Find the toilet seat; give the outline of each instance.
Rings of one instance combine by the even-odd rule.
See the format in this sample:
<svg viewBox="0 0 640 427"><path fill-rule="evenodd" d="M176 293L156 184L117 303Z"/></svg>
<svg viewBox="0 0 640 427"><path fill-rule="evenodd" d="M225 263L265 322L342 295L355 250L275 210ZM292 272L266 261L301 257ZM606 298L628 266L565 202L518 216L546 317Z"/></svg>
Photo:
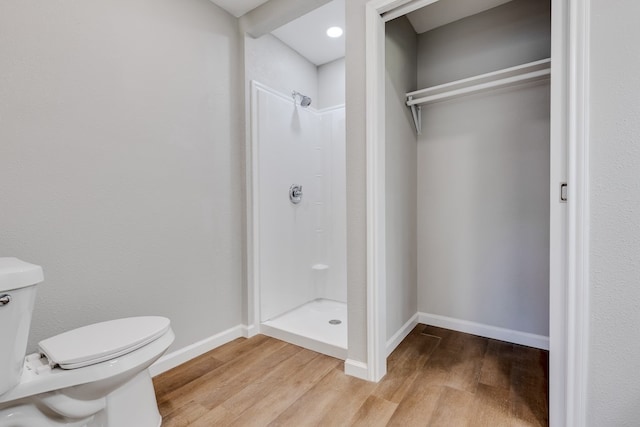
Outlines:
<svg viewBox="0 0 640 427"><path fill-rule="evenodd" d="M24 367L20 381L12 390L0 396L0 409L4 402L8 402L34 395L114 378L126 373L148 363L152 363L164 353L174 340L175 336L170 328L162 336L137 350L119 357L77 369L64 370L57 367L51 367L47 358L39 358L38 352L25 357Z"/></svg>
<svg viewBox="0 0 640 427"><path fill-rule="evenodd" d="M144 346L164 335L170 329L170 322L167 318L155 316L146 316L118 319L94 324L75 329L44 340L39 343L40 352L47 357L51 366L58 366L63 369L75 369L84 367L120 357Z"/></svg>

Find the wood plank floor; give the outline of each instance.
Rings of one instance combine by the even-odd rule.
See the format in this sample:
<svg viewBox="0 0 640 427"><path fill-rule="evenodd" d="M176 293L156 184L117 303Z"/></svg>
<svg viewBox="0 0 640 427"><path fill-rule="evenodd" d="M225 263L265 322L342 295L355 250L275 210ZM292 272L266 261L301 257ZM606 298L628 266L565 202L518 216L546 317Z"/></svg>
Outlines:
<svg viewBox="0 0 640 427"><path fill-rule="evenodd" d="M342 361L261 335L248 339L237 339L155 378L154 383L160 411L163 417L163 427L194 426L431 426L455 427L548 426L548 353L544 351L419 324L389 357L387 376L378 385L344 375Z"/></svg>

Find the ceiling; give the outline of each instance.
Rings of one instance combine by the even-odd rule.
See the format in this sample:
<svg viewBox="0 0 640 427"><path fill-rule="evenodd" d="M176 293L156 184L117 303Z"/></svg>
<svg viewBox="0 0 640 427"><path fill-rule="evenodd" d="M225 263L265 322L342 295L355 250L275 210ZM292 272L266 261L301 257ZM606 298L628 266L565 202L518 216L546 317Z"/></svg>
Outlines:
<svg viewBox="0 0 640 427"><path fill-rule="evenodd" d="M215 4L224 9L236 17L239 17L243 15L253 9L268 1L269 0L210 0Z"/></svg>
<svg viewBox="0 0 640 427"><path fill-rule="evenodd" d="M509 2L510 0L448 0L444 1L438 1L408 14L407 17L418 34L422 33L464 18L487 10Z"/></svg>
<svg viewBox="0 0 640 427"><path fill-rule="evenodd" d="M334 0L296 19L273 31L272 34L314 64L321 65L345 56L345 36L333 40L326 35L326 29L332 26L339 26L345 30L345 0ZM406 15L415 31L419 34L498 6L507 3L512 0L453 0L437 1ZM239 17L269 0L210 0L235 16Z"/></svg>
<svg viewBox="0 0 640 427"><path fill-rule="evenodd" d="M326 35L326 31L329 27L338 26L345 30L345 0L334 0L296 19L273 31L272 34L314 64L321 65L343 57L345 53L345 34L338 38L331 38Z"/></svg>

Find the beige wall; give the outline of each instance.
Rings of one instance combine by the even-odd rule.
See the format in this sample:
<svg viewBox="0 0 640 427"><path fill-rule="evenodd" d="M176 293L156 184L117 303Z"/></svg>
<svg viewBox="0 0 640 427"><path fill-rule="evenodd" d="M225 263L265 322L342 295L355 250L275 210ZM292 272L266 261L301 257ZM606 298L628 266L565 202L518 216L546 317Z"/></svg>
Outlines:
<svg viewBox="0 0 640 427"><path fill-rule="evenodd" d="M29 0L0 3L0 185L0 254L17 257L44 267L45 279L38 292L29 348L45 337L92 322L134 315L162 315L170 318L177 337L172 349L180 348L241 323L243 278L243 166L241 77L242 46L236 19L206 0L112 1L84 1L80 2Z"/></svg>

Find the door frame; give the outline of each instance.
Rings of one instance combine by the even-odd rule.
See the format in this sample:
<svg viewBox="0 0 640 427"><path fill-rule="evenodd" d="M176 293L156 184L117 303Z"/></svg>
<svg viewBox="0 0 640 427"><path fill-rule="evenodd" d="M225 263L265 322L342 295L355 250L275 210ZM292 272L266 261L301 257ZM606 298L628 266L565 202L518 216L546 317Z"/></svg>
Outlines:
<svg viewBox="0 0 640 427"><path fill-rule="evenodd" d="M552 0L552 43L550 161L550 354L549 413L551 427L585 425L588 321L588 290L589 184L588 167L589 143L588 123L589 77L589 4L583 0ZM367 379L378 382L386 373L386 328L385 157L385 22L437 1L433 0L371 0L366 5L366 124L367 266ZM559 202L559 184L569 183L569 202Z"/></svg>

